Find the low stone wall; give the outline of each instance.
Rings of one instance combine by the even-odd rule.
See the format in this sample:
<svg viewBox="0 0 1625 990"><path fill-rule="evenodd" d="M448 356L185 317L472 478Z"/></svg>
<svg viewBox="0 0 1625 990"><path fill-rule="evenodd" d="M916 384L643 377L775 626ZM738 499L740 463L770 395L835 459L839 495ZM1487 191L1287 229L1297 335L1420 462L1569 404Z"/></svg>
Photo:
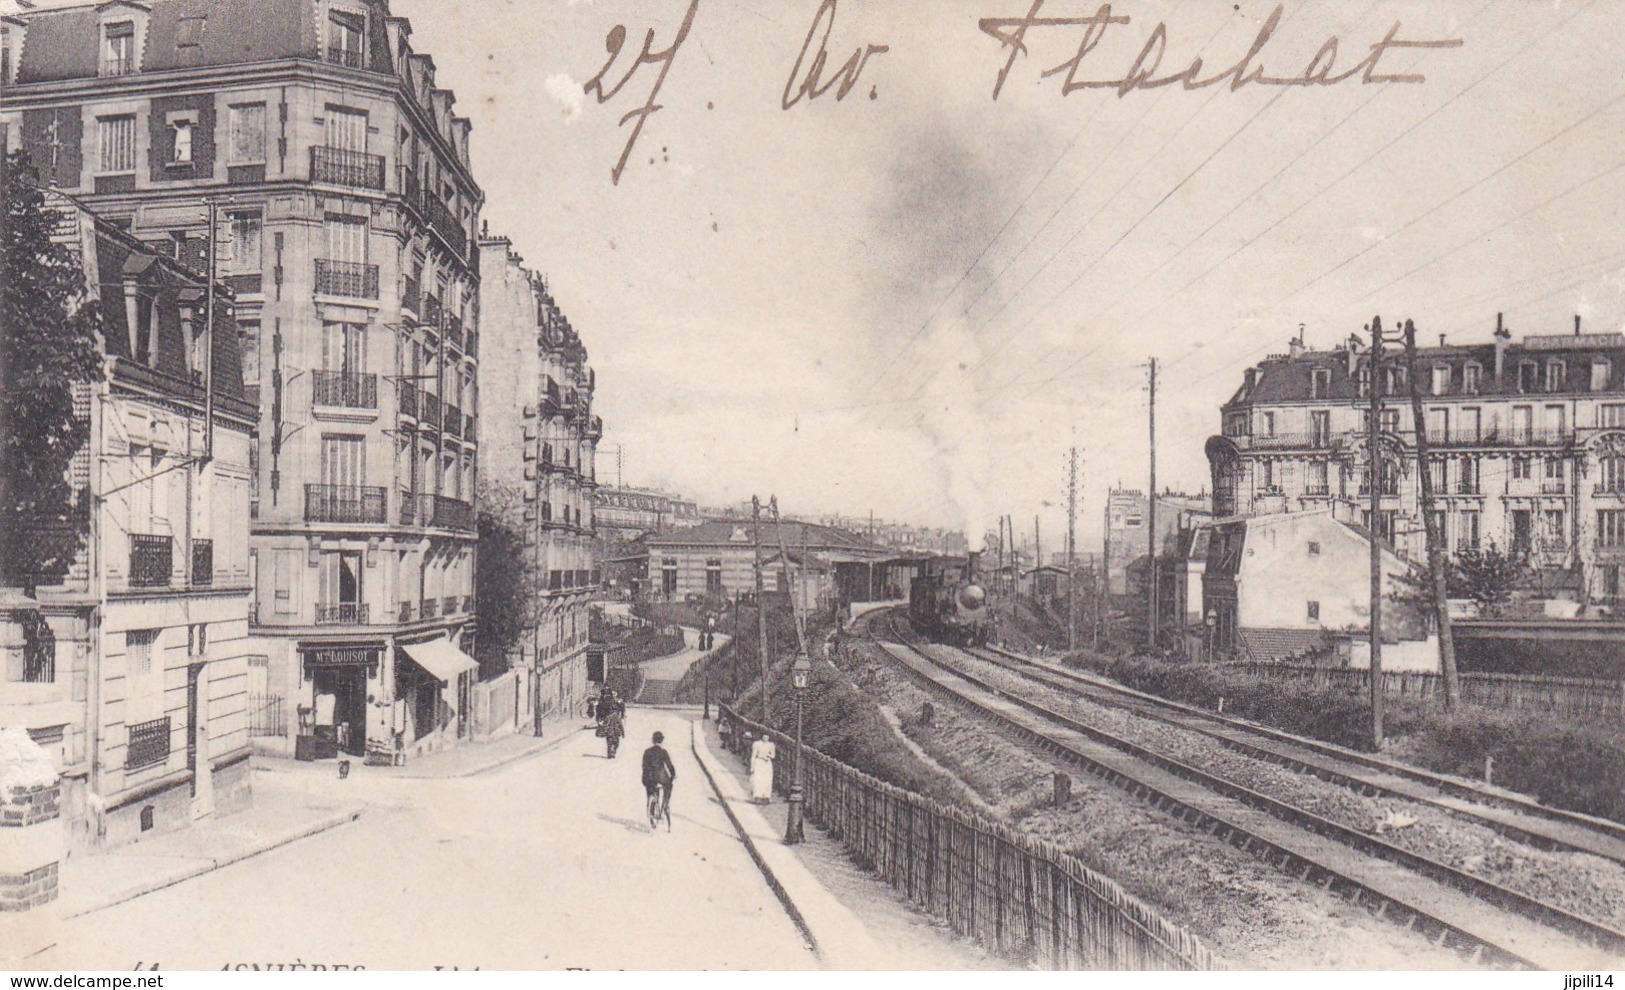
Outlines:
<svg viewBox="0 0 1625 990"><path fill-rule="evenodd" d="M59 864L65 853L65 836L61 817L62 785L44 753L21 729L0 730L0 959L21 959L47 946L55 934L51 908L59 893Z"/></svg>

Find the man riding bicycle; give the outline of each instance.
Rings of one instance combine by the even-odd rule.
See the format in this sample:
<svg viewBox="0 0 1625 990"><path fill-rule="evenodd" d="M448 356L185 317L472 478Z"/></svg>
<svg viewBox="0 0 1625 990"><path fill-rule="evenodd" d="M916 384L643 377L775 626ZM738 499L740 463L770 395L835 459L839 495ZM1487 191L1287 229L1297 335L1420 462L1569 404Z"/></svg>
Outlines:
<svg viewBox="0 0 1625 990"><path fill-rule="evenodd" d="M663 733L655 731L652 738L653 744L644 751L642 765L642 781L646 789L650 827L652 833L658 820L664 818L669 833L671 826L669 803L675 777L675 768L669 755L662 745L664 738Z"/></svg>

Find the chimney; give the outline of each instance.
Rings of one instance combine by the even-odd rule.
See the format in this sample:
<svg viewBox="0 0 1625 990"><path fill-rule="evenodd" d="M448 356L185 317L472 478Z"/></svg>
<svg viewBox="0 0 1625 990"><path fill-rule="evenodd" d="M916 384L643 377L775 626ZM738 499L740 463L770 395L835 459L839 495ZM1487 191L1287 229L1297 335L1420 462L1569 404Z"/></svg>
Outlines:
<svg viewBox="0 0 1625 990"><path fill-rule="evenodd" d="M1574 332L1577 337L1581 335L1581 314L1576 313L1574 317Z"/></svg>
<svg viewBox="0 0 1625 990"><path fill-rule="evenodd" d="M1494 335L1495 355L1495 378L1497 385L1501 384L1504 375L1505 355L1511 339L1510 331L1505 328L1502 313L1498 312L1497 317L1497 327Z"/></svg>
<svg viewBox="0 0 1625 990"><path fill-rule="evenodd" d="M1347 352L1348 358L1348 373L1351 379L1355 377L1358 369L1358 356L1361 350L1362 343L1359 337L1351 334L1348 340Z"/></svg>
<svg viewBox="0 0 1625 990"><path fill-rule="evenodd" d="M1244 397L1249 396L1255 388L1257 379L1257 367L1249 367L1244 374L1244 382L1243 393Z"/></svg>
<svg viewBox="0 0 1625 990"><path fill-rule="evenodd" d="M1299 358L1305 350L1304 338L1305 334L1305 325L1300 323L1298 330L1298 334L1289 342L1289 358L1294 359Z"/></svg>
<svg viewBox="0 0 1625 990"><path fill-rule="evenodd" d="M1442 348L1446 346L1446 334L1439 334L1439 347Z"/></svg>

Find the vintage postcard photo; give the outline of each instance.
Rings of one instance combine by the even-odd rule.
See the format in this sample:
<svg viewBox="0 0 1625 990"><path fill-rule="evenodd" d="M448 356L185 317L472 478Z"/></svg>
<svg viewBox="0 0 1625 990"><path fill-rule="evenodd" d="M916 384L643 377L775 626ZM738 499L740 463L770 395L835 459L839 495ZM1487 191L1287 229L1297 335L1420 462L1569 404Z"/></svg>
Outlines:
<svg viewBox="0 0 1625 990"><path fill-rule="evenodd" d="M0 0L0 966L36 973L676 970L1546 971L1572 989L1608 990L1625 957L1625 3L1575 0Z"/></svg>

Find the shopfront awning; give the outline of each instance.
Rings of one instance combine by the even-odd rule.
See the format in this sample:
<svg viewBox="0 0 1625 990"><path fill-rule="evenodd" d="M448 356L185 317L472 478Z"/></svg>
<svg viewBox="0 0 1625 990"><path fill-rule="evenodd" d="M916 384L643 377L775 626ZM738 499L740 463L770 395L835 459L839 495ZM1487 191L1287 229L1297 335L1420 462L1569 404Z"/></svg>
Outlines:
<svg viewBox="0 0 1625 990"><path fill-rule="evenodd" d="M449 683L455 681L459 674L479 668L477 662L446 639L442 638L422 643L410 644L401 644L400 648L417 664L436 678Z"/></svg>

